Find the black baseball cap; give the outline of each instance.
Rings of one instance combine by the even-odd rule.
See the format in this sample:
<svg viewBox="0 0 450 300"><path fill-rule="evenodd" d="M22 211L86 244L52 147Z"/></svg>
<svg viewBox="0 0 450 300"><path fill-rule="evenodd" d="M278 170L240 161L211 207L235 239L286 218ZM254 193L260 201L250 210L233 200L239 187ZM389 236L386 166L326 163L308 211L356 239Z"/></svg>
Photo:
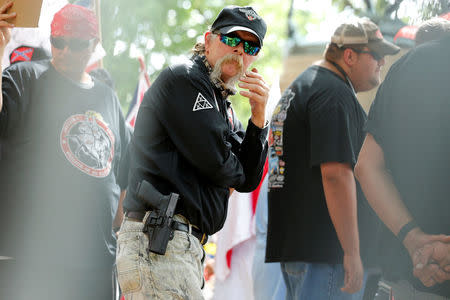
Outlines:
<svg viewBox="0 0 450 300"><path fill-rule="evenodd" d="M263 40L267 30L267 26L265 22L255 11L252 7L248 6L244 7L236 6L227 6L220 12L211 27L212 30L218 30L220 33L225 34L240 30L249 32L253 34L258 38L260 46L264 45L263 44Z"/></svg>

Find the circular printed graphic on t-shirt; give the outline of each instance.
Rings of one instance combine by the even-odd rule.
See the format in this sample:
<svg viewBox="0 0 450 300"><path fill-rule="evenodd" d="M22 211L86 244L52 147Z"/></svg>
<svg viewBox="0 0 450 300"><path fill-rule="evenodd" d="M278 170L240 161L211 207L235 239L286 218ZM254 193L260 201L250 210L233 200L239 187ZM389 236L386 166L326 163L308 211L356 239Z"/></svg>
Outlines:
<svg viewBox="0 0 450 300"><path fill-rule="evenodd" d="M100 178L108 176L111 170L112 161L114 156L114 144L115 138L113 133L105 122L100 114L92 111L87 111L84 115L80 114L70 116L64 123L60 137L60 145L65 156L72 165L83 172L91 176Z"/></svg>

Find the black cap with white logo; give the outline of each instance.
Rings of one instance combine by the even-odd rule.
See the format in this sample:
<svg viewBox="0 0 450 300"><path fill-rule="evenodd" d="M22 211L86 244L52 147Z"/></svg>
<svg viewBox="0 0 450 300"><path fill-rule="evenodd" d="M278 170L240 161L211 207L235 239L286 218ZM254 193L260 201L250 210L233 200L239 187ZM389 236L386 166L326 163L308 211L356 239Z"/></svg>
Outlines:
<svg viewBox="0 0 450 300"><path fill-rule="evenodd" d="M227 34L231 32L238 31L240 30L249 32L253 34L258 38L260 46L264 45L263 44L263 40L267 30L267 26L264 20L255 12L253 8L249 6L245 7L233 6L228 6L223 9L219 14L214 22L211 27L212 30L217 30L223 34Z"/></svg>

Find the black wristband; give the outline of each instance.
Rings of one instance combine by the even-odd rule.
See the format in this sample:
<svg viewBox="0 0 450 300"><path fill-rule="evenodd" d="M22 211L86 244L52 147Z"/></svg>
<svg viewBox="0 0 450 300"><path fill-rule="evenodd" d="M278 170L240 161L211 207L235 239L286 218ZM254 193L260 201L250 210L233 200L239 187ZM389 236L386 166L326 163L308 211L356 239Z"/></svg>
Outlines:
<svg viewBox="0 0 450 300"><path fill-rule="evenodd" d="M403 241L408 233L413 229L417 227L419 227L417 223L413 220L411 220L411 221L402 226L402 227L399 232L398 231L397 238L398 238L400 242L404 242Z"/></svg>

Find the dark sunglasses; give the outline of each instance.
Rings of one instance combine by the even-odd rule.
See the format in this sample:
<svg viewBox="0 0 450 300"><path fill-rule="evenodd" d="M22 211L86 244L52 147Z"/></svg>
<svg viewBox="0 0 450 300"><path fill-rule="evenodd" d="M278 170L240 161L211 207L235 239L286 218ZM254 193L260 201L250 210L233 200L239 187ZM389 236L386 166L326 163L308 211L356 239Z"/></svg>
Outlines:
<svg viewBox="0 0 450 300"><path fill-rule="evenodd" d="M354 52L359 53L363 53L368 54L372 56L374 60L379 61L385 57L383 56L382 56L372 51L360 50L352 48L349 49L352 49Z"/></svg>
<svg viewBox="0 0 450 300"><path fill-rule="evenodd" d="M256 44L253 42L247 41L243 39L233 35L228 35L220 34L220 41L225 44L231 47L235 47L239 45L242 41L243 43L244 47L244 52L249 55L254 56L256 56L259 52L261 48L261 47Z"/></svg>
<svg viewBox="0 0 450 300"><path fill-rule="evenodd" d="M57 49L63 49L67 46L71 51L78 52L84 50L93 45L93 44L96 39L86 40L75 39L65 40L64 38L51 36L50 39L52 45Z"/></svg>

